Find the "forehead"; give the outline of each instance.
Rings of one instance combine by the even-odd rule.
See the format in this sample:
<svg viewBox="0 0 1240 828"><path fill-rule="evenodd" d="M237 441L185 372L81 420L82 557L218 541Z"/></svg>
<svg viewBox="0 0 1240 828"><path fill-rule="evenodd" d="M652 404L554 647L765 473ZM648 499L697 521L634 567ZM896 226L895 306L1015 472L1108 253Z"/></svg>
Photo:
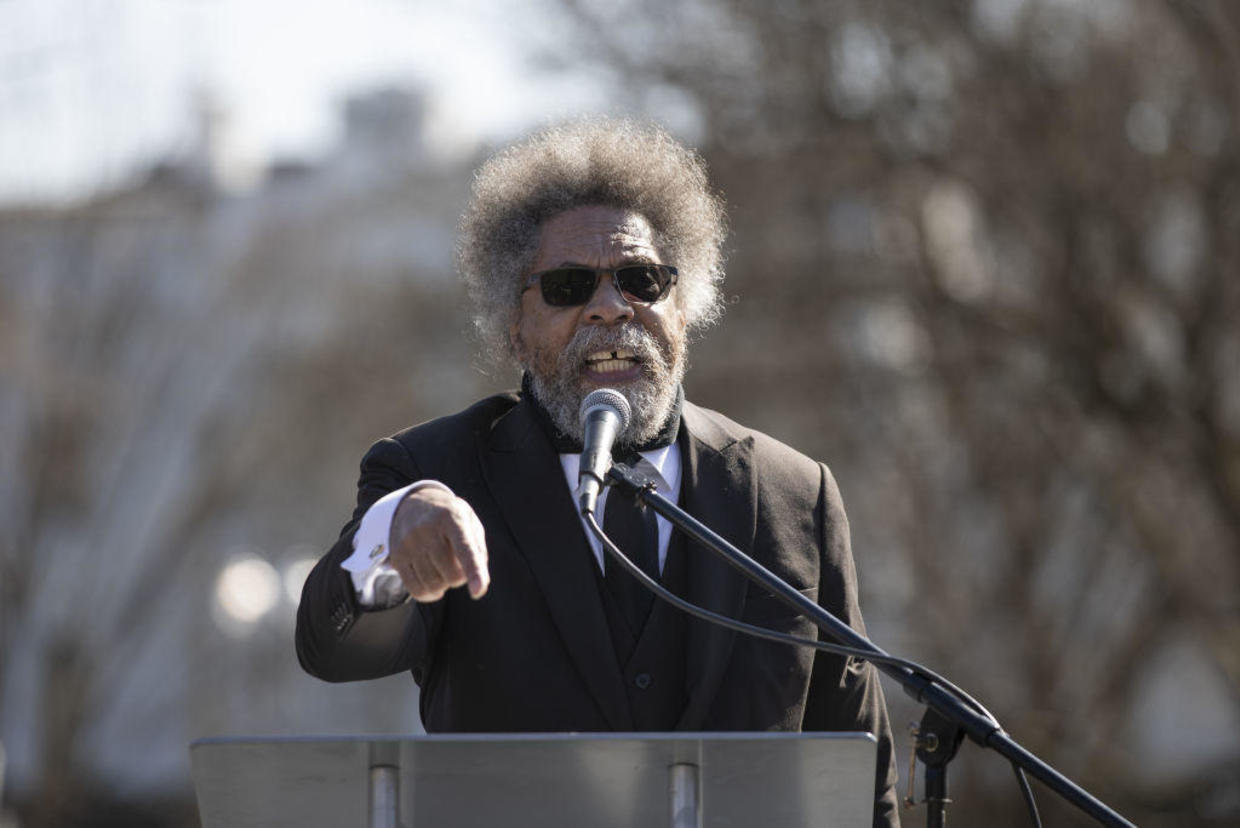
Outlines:
<svg viewBox="0 0 1240 828"><path fill-rule="evenodd" d="M577 264L598 267L614 267L629 261L660 261L654 240L654 231L649 222L639 213L606 206L585 206L571 209L553 216L541 225L534 263L534 271L570 264Z"/></svg>

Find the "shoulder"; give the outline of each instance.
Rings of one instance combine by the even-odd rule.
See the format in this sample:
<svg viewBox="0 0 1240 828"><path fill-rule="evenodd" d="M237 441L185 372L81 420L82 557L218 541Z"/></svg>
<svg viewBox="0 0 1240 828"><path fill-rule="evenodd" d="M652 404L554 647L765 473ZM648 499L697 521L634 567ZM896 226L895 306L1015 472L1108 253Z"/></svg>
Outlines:
<svg viewBox="0 0 1240 828"><path fill-rule="evenodd" d="M716 451L728 456L746 459L733 467L738 474L751 474L755 490L757 523L766 549L789 549L803 543L807 533L819 544L823 558L831 566L823 571L823 577L835 584L834 591L819 598L847 594L846 586L854 580L848 520L838 485L827 464L814 459L763 432L741 425L722 414L685 402L684 423L690 439L699 443L699 450Z"/></svg>
<svg viewBox="0 0 1240 828"><path fill-rule="evenodd" d="M810 457L783 442L760 431L740 424L718 412L686 402L683 411L685 429L690 437L706 450L746 458L749 468L737 470L754 475L759 501L784 505L795 511L810 509L824 513L835 523L846 525L843 500L835 477L826 463ZM735 443L744 450L733 451Z"/></svg>
<svg viewBox="0 0 1240 828"><path fill-rule="evenodd" d="M380 497L417 480L430 479L439 480L454 489L476 476L476 445L494 423L515 407L520 398L514 393L505 393L486 398L460 412L410 427L373 443L361 460L358 487L358 503L354 515L355 521Z"/></svg>
<svg viewBox="0 0 1240 828"><path fill-rule="evenodd" d="M503 392L486 398L475 403L463 411L441 417L412 426L389 437L412 451L457 444L464 439L471 441L475 436L488 434L498 420L519 403L520 396L515 392Z"/></svg>
<svg viewBox="0 0 1240 828"><path fill-rule="evenodd" d="M765 433L741 424L718 412L686 401L683 410L685 428L691 438L716 451L725 451L733 443L748 443L754 464L762 469L763 478L787 478L787 482L813 481L815 487L826 469L824 465L794 448Z"/></svg>
<svg viewBox="0 0 1240 828"><path fill-rule="evenodd" d="M506 392L482 399L460 412L429 420L400 431L380 443L396 443L411 456L429 460L464 450L472 450L477 439L484 438L494 428L496 423L521 402L521 397L515 392Z"/></svg>

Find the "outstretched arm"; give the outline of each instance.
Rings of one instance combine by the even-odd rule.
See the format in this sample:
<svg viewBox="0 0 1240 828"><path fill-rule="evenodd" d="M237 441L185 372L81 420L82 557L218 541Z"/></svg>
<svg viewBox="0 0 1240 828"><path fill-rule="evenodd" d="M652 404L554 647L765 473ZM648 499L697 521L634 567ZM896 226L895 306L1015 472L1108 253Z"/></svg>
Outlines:
<svg viewBox="0 0 1240 828"><path fill-rule="evenodd" d="M370 610L361 605L352 575L340 567L354 552L354 538L368 511L387 493L406 487L421 476L414 460L400 443L387 438L375 444L362 461L356 511L335 545L316 565L305 582L298 611L296 641L299 662L311 674L332 682L376 678L394 673L425 666L442 611L441 599L448 588L467 584L475 599L485 593L489 583L484 532L471 507L444 486L427 486L414 489L400 499L386 533L389 551L385 552L387 562L398 575L410 599L388 609Z"/></svg>

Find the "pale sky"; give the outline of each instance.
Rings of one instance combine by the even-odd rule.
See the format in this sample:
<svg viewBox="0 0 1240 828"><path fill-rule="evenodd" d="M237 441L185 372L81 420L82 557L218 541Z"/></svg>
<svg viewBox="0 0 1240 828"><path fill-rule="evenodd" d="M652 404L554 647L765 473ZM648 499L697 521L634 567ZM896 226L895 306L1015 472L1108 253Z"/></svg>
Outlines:
<svg viewBox="0 0 1240 828"><path fill-rule="evenodd" d="M607 78L578 74L568 77L536 72L529 61L533 46L569 40L549 0L57 0L0 0L0 202L70 200L122 182L155 159L186 152L193 142L196 102L208 99L222 109L233 132L229 144L261 161L274 156L314 157L330 147L337 127L336 106L346 91L393 84L426 86L432 140L444 144L507 137L547 118L605 109Z"/></svg>

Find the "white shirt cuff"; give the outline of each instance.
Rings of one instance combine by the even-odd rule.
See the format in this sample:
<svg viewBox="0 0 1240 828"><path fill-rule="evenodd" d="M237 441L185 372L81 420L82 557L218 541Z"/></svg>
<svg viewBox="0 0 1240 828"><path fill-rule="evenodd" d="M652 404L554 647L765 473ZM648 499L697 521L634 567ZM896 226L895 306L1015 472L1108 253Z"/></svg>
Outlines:
<svg viewBox="0 0 1240 828"><path fill-rule="evenodd" d="M401 500L408 494L421 488L436 487L454 495L450 488L437 480L422 480L387 494L374 503L363 516L353 540L353 554L341 563L341 568L349 572L360 606L365 609L384 609L402 602L408 596L396 571L387 563L392 520Z"/></svg>

